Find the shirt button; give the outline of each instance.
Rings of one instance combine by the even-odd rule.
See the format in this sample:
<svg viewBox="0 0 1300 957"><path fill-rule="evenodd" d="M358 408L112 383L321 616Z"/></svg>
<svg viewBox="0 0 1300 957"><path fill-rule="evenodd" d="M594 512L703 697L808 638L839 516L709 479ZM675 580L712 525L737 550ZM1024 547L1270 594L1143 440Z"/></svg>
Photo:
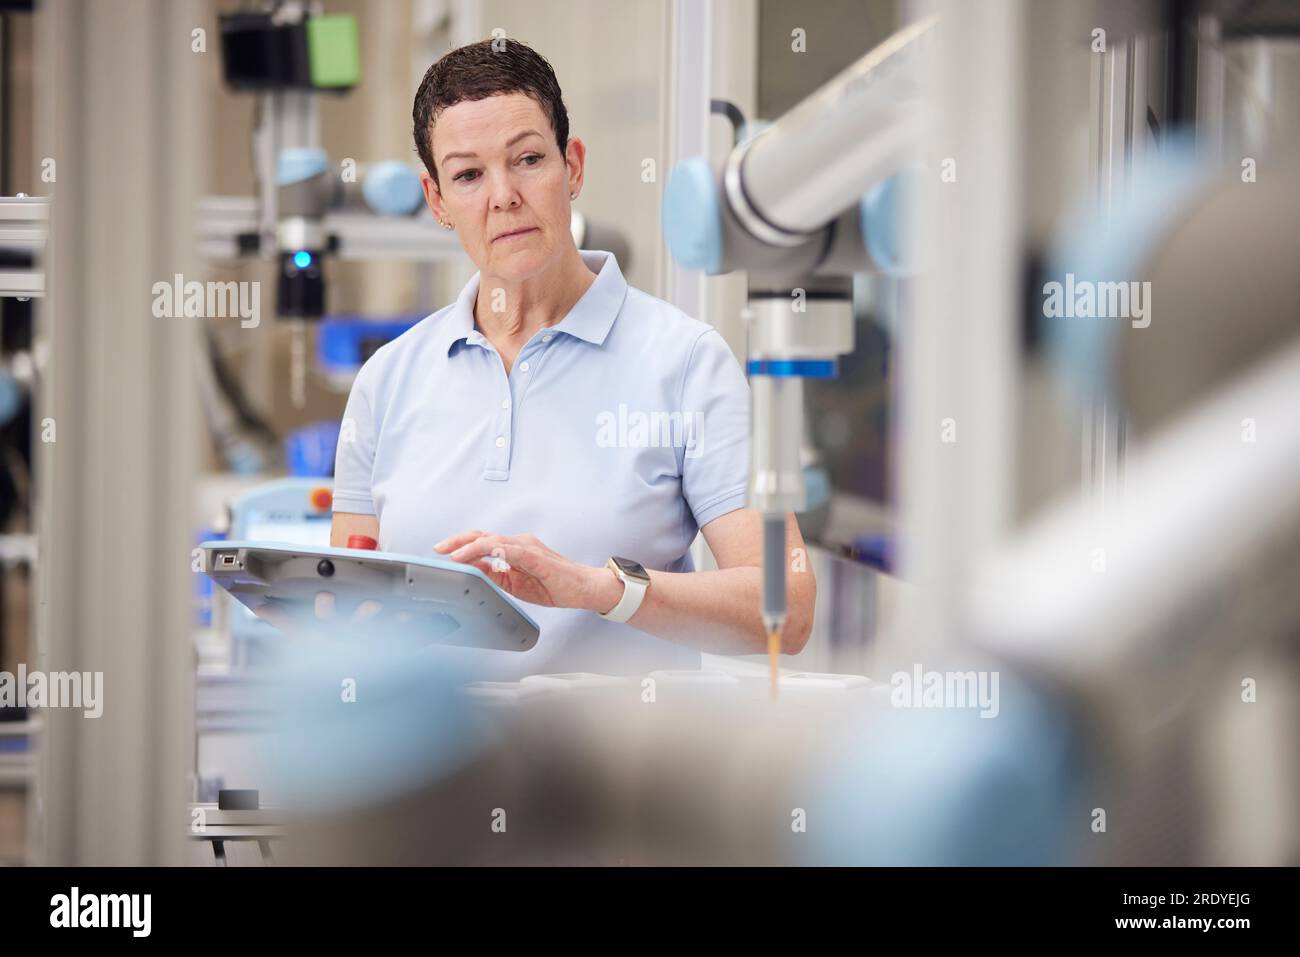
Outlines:
<svg viewBox="0 0 1300 957"><path fill-rule="evenodd" d="M543 336L542 341L545 343L550 342L553 336L548 334Z"/></svg>
<svg viewBox="0 0 1300 957"><path fill-rule="evenodd" d="M520 364L519 368L522 373L527 373L529 370L529 362L525 361Z"/></svg>
<svg viewBox="0 0 1300 957"><path fill-rule="evenodd" d="M504 437L498 436L495 441L496 447L500 448L504 447L505 443Z"/></svg>
<svg viewBox="0 0 1300 957"><path fill-rule="evenodd" d="M501 408L507 410L509 409L510 405L510 399L504 399L501 403Z"/></svg>

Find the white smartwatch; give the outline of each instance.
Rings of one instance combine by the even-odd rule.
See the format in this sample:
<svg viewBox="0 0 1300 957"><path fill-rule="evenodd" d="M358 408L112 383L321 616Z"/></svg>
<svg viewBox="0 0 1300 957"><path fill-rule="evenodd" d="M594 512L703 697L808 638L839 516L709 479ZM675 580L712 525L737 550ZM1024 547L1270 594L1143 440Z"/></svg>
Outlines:
<svg viewBox="0 0 1300 957"><path fill-rule="evenodd" d="M650 583L650 578L645 568L639 563L630 559L611 556L606 565L616 577L624 583L624 590L620 601L607 613L599 613L601 618L620 623L627 622L640 607Z"/></svg>

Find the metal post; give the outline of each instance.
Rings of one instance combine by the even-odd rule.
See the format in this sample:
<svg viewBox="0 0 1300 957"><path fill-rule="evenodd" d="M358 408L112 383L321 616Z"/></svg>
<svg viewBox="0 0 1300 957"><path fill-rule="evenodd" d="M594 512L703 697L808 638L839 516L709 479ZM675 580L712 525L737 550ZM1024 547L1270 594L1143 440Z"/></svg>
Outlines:
<svg viewBox="0 0 1300 957"><path fill-rule="evenodd" d="M663 172L673 169L689 158L709 155L709 109L711 68L710 41L713 10L711 0L672 0L668 6L668 62L665 67L669 78L667 118L668 161ZM709 322L705 276L698 271L685 269L669 256L661 244L660 250L663 297L694 318Z"/></svg>
<svg viewBox="0 0 1300 957"><path fill-rule="evenodd" d="M938 12L940 20L923 76L932 79L933 124L926 133L917 225L910 238L922 277L916 283L915 314L900 323L902 410L899 492L902 512L900 554L903 578L920 587L919 617L899 630L898 646L885 651L911 660L950 641L956 629L960 589L984 554L1004 536L1011 513L1017 329L1020 315L1022 110L1023 0L991 0L985 3L941 0L915 6L916 17Z"/></svg>
<svg viewBox="0 0 1300 957"><path fill-rule="evenodd" d="M152 285L180 274L198 279L192 249L194 199L202 193L208 131L201 92L211 56L219 56L210 10L196 0L129 0L105 5L49 0L38 7L38 154L56 159L46 297L39 311L38 334L50 348L37 405L36 519L41 545L36 581L38 660L29 665L49 671L103 672L103 716L88 720L80 710L51 709L40 757L37 859L50 864L131 865L182 861L191 730L193 672L189 510L199 432L191 368L198 320L154 318ZM206 30L200 52L195 29Z"/></svg>

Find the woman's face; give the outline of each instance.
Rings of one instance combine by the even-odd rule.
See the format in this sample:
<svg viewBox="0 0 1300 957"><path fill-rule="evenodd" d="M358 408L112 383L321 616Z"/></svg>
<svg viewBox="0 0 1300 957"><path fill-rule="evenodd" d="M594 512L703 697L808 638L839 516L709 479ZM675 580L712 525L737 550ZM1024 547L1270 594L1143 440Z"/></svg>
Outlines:
<svg viewBox="0 0 1300 957"><path fill-rule="evenodd" d="M453 223L463 247L482 273L511 282L522 281L546 269L574 245L570 230L571 196L582 184L585 145L571 136L566 155L560 153L550 121L535 100L520 92L458 103L442 112L434 123L431 145L440 182L436 185L427 171L421 174L426 200L435 217ZM519 235L505 235L523 229Z"/></svg>

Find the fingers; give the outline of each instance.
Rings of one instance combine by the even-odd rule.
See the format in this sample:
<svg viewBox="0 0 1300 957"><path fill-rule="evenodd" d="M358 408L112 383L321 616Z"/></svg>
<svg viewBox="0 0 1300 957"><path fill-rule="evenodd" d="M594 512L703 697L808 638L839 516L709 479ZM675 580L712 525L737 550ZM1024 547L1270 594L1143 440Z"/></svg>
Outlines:
<svg viewBox="0 0 1300 957"><path fill-rule="evenodd" d="M512 575L535 577L521 569L513 566L503 558L492 556L481 558L465 563L470 564L484 572L491 580L500 586L509 590L507 585Z"/></svg>
<svg viewBox="0 0 1300 957"><path fill-rule="evenodd" d="M321 592L316 595L315 604L316 618L321 619L333 619L336 615L336 599L334 594L330 592ZM350 616L351 622L360 622L375 617L383 608L383 604L377 600L365 599L359 603Z"/></svg>
<svg viewBox="0 0 1300 957"><path fill-rule="evenodd" d="M450 560L465 563L476 563L479 558L491 554L492 547L504 540L500 536L492 535L484 535L466 542L462 542L446 555Z"/></svg>
<svg viewBox="0 0 1300 957"><path fill-rule="evenodd" d="M481 530L473 530L456 534L441 541L433 546L435 551L441 553L450 552L485 535Z"/></svg>
<svg viewBox="0 0 1300 957"><path fill-rule="evenodd" d="M289 631L290 617L284 610L268 602L252 609L255 616L282 631Z"/></svg>
<svg viewBox="0 0 1300 957"><path fill-rule="evenodd" d="M481 559L466 563L472 565L487 575L490 580L498 586L508 591L508 572L500 571L494 564L495 559Z"/></svg>
<svg viewBox="0 0 1300 957"><path fill-rule="evenodd" d="M513 539L500 536L485 536L460 547L448 556L450 560L477 565L481 559L487 559L493 572L506 573L513 567L532 573L535 567L537 551L534 546L521 544ZM504 560L508 567L502 568L500 564Z"/></svg>
<svg viewBox="0 0 1300 957"><path fill-rule="evenodd" d="M516 567L504 573L493 570L492 559L482 558L470 564L478 568L498 587L512 596L535 603L546 603L539 596L546 594L546 587L537 577Z"/></svg>
<svg viewBox="0 0 1300 957"><path fill-rule="evenodd" d="M314 602L314 611L316 619L329 619L335 616L336 602L335 596L332 592L322 591L316 594Z"/></svg>
<svg viewBox="0 0 1300 957"><path fill-rule="evenodd" d="M300 620L296 620L288 610L271 602L266 602L252 610L254 615L286 634L314 634L316 630ZM333 621L338 619L336 595L328 591L321 591L315 595L313 606L315 618L320 621ZM372 599L363 599L349 617L351 622L362 622L375 617L384 609L382 602Z"/></svg>
<svg viewBox="0 0 1300 957"><path fill-rule="evenodd" d="M525 534L508 536L491 534L476 530L456 534L434 545L435 550L448 556L452 560L473 564L479 555L492 552L495 546L521 545L530 548L535 556L545 551L545 546L535 535ZM511 558L502 551L496 554L497 558L509 563ZM498 566L495 570L502 572L508 572L510 568ZM485 551L471 548L475 545L482 545Z"/></svg>
<svg viewBox="0 0 1300 957"><path fill-rule="evenodd" d="M382 603L378 601L370 599L366 599L361 602L351 616L351 620L355 622L363 621L373 617L379 613L383 607Z"/></svg>

